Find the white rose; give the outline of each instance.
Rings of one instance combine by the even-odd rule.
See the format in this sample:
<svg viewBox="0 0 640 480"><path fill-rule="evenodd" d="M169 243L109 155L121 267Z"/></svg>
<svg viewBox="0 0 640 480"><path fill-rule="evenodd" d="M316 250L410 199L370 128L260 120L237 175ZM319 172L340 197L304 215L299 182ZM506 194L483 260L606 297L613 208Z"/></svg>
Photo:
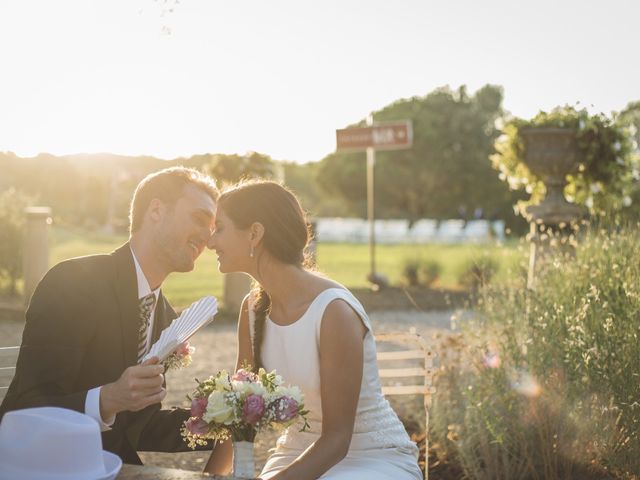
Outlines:
<svg viewBox="0 0 640 480"><path fill-rule="evenodd" d="M248 391L249 383L235 380L231 380L231 387L232 391L242 394L246 393Z"/></svg>
<svg viewBox="0 0 640 480"><path fill-rule="evenodd" d="M232 381L232 386L234 391L241 395L243 398L250 395L254 394L262 396L266 395L266 390L263 385L259 383L255 383L236 381Z"/></svg>
<svg viewBox="0 0 640 480"><path fill-rule="evenodd" d="M286 396L291 398L299 404L303 403L304 396L302 392L299 387L295 386L291 386L287 387L281 386L276 390L275 394L279 397Z"/></svg>
<svg viewBox="0 0 640 480"><path fill-rule="evenodd" d="M207 422L213 421L217 423L224 423L232 419L233 415L233 408L226 402L224 393L217 391L215 391L209 394L207 408L202 418Z"/></svg>

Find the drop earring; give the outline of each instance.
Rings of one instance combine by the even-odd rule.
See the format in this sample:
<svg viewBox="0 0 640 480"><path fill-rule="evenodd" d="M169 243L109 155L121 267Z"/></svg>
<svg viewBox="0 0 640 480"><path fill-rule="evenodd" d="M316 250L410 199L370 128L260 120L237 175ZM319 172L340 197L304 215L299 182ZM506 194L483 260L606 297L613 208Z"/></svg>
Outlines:
<svg viewBox="0 0 640 480"><path fill-rule="evenodd" d="M249 256L250 258L254 258L254 248L252 244Z"/></svg>

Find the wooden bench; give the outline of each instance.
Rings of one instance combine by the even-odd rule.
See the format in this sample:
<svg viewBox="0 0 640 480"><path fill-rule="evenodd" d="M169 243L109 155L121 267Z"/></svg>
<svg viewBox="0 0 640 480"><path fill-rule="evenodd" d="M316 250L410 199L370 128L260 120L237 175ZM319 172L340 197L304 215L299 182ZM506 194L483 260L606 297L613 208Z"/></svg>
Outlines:
<svg viewBox="0 0 640 480"><path fill-rule="evenodd" d="M15 374L15 368L20 347L18 346L11 347L0 347L0 402L3 400L8 390L8 388Z"/></svg>
<svg viewBox="0 0 640 480"><path fill-rule="evenodd" d="M435 391L433 384L435 353L427 341L415 331L414 327L407 332L380 333L375 336L377 345L380 350L377 354L379 373L382 383L382 391L385 396L404 395L422 395L425 414L425 452L424 479L428 480L429 430L429 410L431 406L432 396ZM388 346L389 350L380 349L382 345Z"/></svg>

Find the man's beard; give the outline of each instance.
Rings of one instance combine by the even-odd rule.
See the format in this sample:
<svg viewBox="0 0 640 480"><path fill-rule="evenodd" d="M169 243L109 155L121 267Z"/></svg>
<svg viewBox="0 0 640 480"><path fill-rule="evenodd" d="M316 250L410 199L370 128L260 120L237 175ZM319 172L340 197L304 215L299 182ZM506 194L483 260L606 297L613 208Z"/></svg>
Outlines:
<svg viewBox="0 0 640 480"><path fill-rule="evenodd" d="M157 241L159 249L159 259L165 268L168 274L174 272L188 272L193 270L194 266L194 259L192 258L190 250L188 251L184 245L180 246L175 241L170 235L163 234L158 236Z"/></svg>

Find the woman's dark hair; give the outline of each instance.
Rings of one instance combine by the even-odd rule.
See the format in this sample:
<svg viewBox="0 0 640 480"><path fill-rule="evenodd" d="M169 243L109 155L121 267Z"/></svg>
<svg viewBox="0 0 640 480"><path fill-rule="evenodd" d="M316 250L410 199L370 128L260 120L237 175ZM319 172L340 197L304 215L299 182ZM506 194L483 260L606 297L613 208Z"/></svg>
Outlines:
<svg viewBox="0 0 640 480"><path fill-rule="evenodd" d="M262 224L264 228L262 243L263 248L276 259L286 264L308 266L307 248L310 238L310 228L303 210L296 196L286 188L276 182L259 180L250 180L235 185L224 191L218 199L218 206L233 223L236 228L246 229L256 222ZM253 345L254 370L262 366L261 357L261 350L265 320L271 308L271 299L265 290L259 285L255 285L252 293L255 318Z"/></svg>

